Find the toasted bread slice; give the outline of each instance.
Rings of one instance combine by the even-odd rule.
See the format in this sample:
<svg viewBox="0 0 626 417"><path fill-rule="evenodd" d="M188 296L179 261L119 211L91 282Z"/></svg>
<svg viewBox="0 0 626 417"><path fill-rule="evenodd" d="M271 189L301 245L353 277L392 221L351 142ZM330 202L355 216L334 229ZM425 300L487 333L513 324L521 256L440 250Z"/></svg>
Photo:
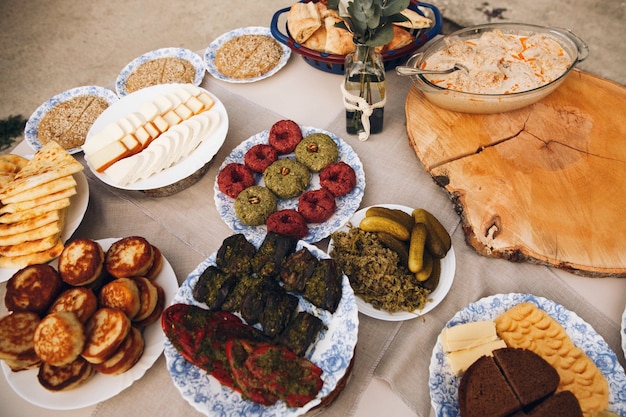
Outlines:
<svg viewBox="0 0 626 417"><path fill-rule="evenodd" d="M17 311L0 319L0 359L7 360L19 360L23 357L34 351L33 340L36 329L40 322L40 317L35 313L28 311Z"/></svg>
<svg viewBox="0 0 626 417"><path fill-rule="evenodd" d="M67 244L59 257L58 264L59 273L64 282L74 286L82 286L91 284L99 278L104 269L104 250L98 242L88 239L77 239Z"/></svg>
<svg viewBox="0 0 626 417"><path fill-rule="evenodd" d="M84 327L73 312L55 312L45 316L38 325L34 335L34 345L35 351L42 361L55 366L61 366L66 365L74 361L81 353L85 344L85 336Z"/></svg>
<svg viewBox="0 0 626 417"><path fill-rule="evenodd" d="M107 307L102 307L95 312L87 323L86 328L87 339L85 345L82 355L89 363L101 363L108 359L117 349L121 344L130 331L131 323L127 315L122 311L118 309Z"/></svg>
<svg viewBox="0 0 626 417"><path fill-rule="evenodd" d="M130 236L121 239L113 243L107 252L105 260L105 265L108 272L115 277L120 278L128 277L145 276L152 266L154 259L154 252L151 245L145 238L137 236Z"/></svg>
<svg viewBox="0 0 626 417"><path fill-rule="evenodd" d="M156 305L154 309L150 315L144 319L140 321L135 321L134 324L140 327L145 327L159 320L163 311L165 307L165 294L163 288L158 285L153 284L157 291L158 297Z"/></svg>
<svg viewBox="0 0 626 417"><path fill-rule="evenodd" d="M109 307L118 309L122 311L127 315L129 319L133 319L137 314L141 307L141 298L137 282L130 278L117 278L103 286L101 289L99 297L100 306L105 307Z"/></svg>
<svg viewBox="0 0 626 417"><path fill-rule="evenodd" d="M140 308L137 314L131 319L134 321L140 321L145 319L152 314L153 311L156 307L158 299L158 292L156 288L150 280L144 277L136 277L132 279L136 283L139 290L140 298Z"/></svg>
<svg viewBox="0 0 626 417"><path fill-rule="evenodd" d="M83 287L73 287L62 292L55 300L50 307L48 311L50 313L62 311L67 311L74 312L81 323L85 324L98 307L98 303L97 298L93 291L89 288Z"/></svg>
<svg viewBox="0 0 626 417"><path fill-rule="evenodd" d="M145 344L142 334L136 327L132 326L128 335L115 353L108 359L102 363L93 365L95 370L103 374L112 375L118 375L127 371L135 365L139 360L143 353Z"/></svg>
<svg viewBox="0 0 626 417"><path fill-rule="evenodd" d="M40 366L38 374L38 379L41 385L46 389L52 391L66 391L77 387L89 379L95 372L91 364L79 356L76 360L66 365L59 367L44 363Z"/></svg>
<svg viewBox="0 0 626 417"><path fill-rule="evenodd" d="M6 289L5 300L5 304L8 310L13 311L32 311L40 315L46 311L60 292L63 284L60 276L52 266L45 264L38 264L25 267L19 270L8 280Z"/></svg>

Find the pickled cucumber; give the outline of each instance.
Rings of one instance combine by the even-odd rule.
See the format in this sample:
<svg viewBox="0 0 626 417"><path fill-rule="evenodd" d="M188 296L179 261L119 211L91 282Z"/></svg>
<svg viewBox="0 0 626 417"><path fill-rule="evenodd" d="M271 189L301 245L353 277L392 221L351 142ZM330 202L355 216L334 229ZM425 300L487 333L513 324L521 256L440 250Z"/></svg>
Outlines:
<svg viewBox="0 0 626 417"><path fill-rule="evenodd" d="M432 256L426 248L423 254L423 262L422 269L415 273L415 276L418 281L421 282L428 280L432 272L433 268L434 261Z"/></svg>
<svg viewBox="0 0 626 417"><path fill-rule="evenodd" d="M437 258L433 258L433 268L429 278L424 281L419 283L420 286L432 292L436 289L438 285L440 280L441 270L441 260Z"/></svg>
<svg viewBox="0 0 626 417"><path fill-rule="evenodd" d="M415 223L411 231L409 249L408 267L411 272L416 273L422 269L424 262L424 253L427 234L426 226L422 223Z"/></svg>
<svg viewBox="0 0 626 417"><path fill-rule="evenodd" d="M421 223L425 225L428 231L428 237L426 241L426 245L431 254L439 258L443 258L451 248L451 238L447 231L437 218L425 209L419 208L413 211L412 215L416 223Z"/></svg>
<svg viewBox="0 0 626 417"><path fill-rule="evenodd" d="M403 225L406 229L410 231L415 221L411 215L401 210L388 208L386 207L374 206L367 209L366 214L367 217L377 216L384 217L394 220Z"/></svg>
<svg viewBox="0 0 626 417"><path fill-rule="evenodd" d="M408 248L405 242L401 241L390 234L385 232L378 232L377 235L379 241L385 246L393 251L397 253L400 259L400 263L405 266L408 264Z"/></svg>
<svg viewBox="0 0 626 417"><path fill-rule="evenodd" d="M408 241L410 237L410 230L405 227L400 223L394 220L380 216L372 216L368 217L364 217L359 224L359 228L367 232L385 232L390 234L401 241Z"/></svg>

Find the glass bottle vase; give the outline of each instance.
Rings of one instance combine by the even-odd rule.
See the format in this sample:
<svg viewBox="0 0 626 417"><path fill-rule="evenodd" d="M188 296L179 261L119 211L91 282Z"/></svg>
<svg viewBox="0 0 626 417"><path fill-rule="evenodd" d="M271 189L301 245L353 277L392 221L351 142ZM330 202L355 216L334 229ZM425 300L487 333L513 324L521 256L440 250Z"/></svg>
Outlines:
<svg viewBox="0 0 626 417"><path fill-rule="evenodd" d="M345 78L342 90L346 112L346 129L349 134L358 134L360 140L366 140L370 134L380 133L383 129L384 107L386 100L386 87L384 63L380 54L372 47L356 43L355 51L347 55L345 59Z"/></svg>

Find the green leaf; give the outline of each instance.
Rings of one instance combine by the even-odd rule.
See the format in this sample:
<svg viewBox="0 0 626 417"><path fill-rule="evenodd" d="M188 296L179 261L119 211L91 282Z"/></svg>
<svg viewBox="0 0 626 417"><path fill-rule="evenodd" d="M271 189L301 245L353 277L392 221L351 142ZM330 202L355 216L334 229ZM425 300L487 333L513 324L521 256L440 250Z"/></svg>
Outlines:
<svg viewBox="0 0 626 417"><path fill-rule="evenodd" d="M392 25L386 25L388 26L381 27L365 44L369 46L382 46L390 42L393 38L394 34Z"/></svg>
<svg viewBox="0 0 626 417"><path fill-rule="evenodd" d="M383 15L386 16L391 16L395 14L399 14L409 6L411 0L388 0L382 5Z"/></svg>

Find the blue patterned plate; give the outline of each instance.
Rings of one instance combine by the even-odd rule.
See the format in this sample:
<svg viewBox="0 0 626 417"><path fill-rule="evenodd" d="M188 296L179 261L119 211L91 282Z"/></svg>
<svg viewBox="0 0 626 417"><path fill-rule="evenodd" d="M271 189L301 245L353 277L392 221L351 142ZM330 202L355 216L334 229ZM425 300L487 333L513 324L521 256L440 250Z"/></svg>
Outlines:
<svg viewBox="0 0 626 417"><path fill-rule="evenodd" d="M315 307L300 297L299 309L308 311L321 318L325 325L307 358L323 369L322 377L324 384L316 398L300 408L287 408L284 402L280 401L269 408L243 399L240 394L222 385L214 378L199 368L185 361L166 337L164 351L167 367L175 386L179 389L184 399L198 411L210 417L237 417L258 416L288 417L302 415L317 405L336 388L338 382L344 377L353 357L358 335L358 313L353 292L344 274L342 298L335 314ZM191 304L206 308L205 304L197 302L193 297L192 290L202 272L210 265L215 265L216 253L213 253L192 272L182 284L172 303L182 303ZM300 241L296 249L306 247L318 258L328 258L328 255L316 247ZM261 240L252 241L258 247Z"/></svg>
<svg viewBox="0 0 626 417"><path fill-rule="evenodd" d="M598 333L575 313L568 310L561 305L547 299L529 294L509 293L486 297L470 304L462 310L456 313L445 327L450 327L458 324L483 320L492 320L507 310L520 303L530 301L545 311L553 318L562 325L575 345L583 350L594 362L606 378L609 384L609 410L622 416L626 416L626 375L615 354ZM458 394L458 388L460 379L453 374L445 357L439 336L431 357L429 385L432 404L436 417L459 417Z"/></svg>
<svg viewBox="0 0 626 417"><path fill-rule="evenodd" d="M622 314L622 349L624 352L624 356L626 359L626 307L624 310L624 314Z"/></svg>
<svg viewBox="0 0 626 417"><path fill-rule="evenodd" d="M114 92L106 88L98 86L82 86L67 90L54 96L38 107L28 120L25 126L24 137L29 146L35 151L40 150L43 146L38 137L38 130L39 124L45 115L55 107L60 104L69 100L75 97L87 95L100 97L104 99L111 105L119 100ZM71 155L81 151L80 147L67 150Z"/></svg>
<svg viewBox="0 0 626 417"><path fill-rule="evenodd" d="M126 82L129 76L141 65L149 61L161 58L178 58L186 60L192 64L195 69L194 85L199 86L203 79L206 69L204 62L200 56L191 50L183 48L169 47L171 48L162 48L148 52L136 58L125 66L119 74L116 80L116 89L117 93L120 98L125 96L129 93L126 87Z"/></svg>
<svg viewBox="0 0 626 417"><path fill-rule="evenodd" d="M310 243L314 243L325 238L345 224L357 210L362 199L365 187L365 176L362 163L352 148L344 141L332 133L312 127L300 126L303 137L313 133L325 133L338 143L339 159L349 165L355 170L357 181L355 188L349 193L336 199L336 211L328 220L322 223L309 224L309 233L303 240ZM222 193L219 189L216 178L214 186L214 195L216 207L222 219L235 233L242 233L250 240L255 240L263 238L267 231L266 226L247 226L240 222L234 211L234 200ZM230 163L243 163L246 151L256 144L268 144L269 130L265 130L249 138L236 147L221 165L220 170ZM290 208L295 210L298 204L298 197L288 199L278 199L278 210ZM311 180L308 190L319 189L319 173L312 173ZM264 185L262 174L254 174L258 185ZM282 157L289 157L293 159L293 153Z"/></svg>
<svg viewBox="0 0 626 417"><path fill-rule="evenodd" d="M234 38L244 35L264 35L273 38L270 28L262 27L244 27L228 32L220 36L210 43L205 51L204 58L207 70L212 76L222 81L233 83L249 83L258 81L269 77L273 75L285 66L289 59L291 54L291 49L282 43L278 42L283 52L283 54L277 65L269 71L257 77L243 78L245 79L229 77L221 73L215 65L215 54L221 48L223 44Z"/></svg>
<svg viewBox="0 0 626 417"><path fill-rule="evenodd" d="M622 345L622 349L625 357L626 357L626 308L622 316L621 335Z"/></svg>

